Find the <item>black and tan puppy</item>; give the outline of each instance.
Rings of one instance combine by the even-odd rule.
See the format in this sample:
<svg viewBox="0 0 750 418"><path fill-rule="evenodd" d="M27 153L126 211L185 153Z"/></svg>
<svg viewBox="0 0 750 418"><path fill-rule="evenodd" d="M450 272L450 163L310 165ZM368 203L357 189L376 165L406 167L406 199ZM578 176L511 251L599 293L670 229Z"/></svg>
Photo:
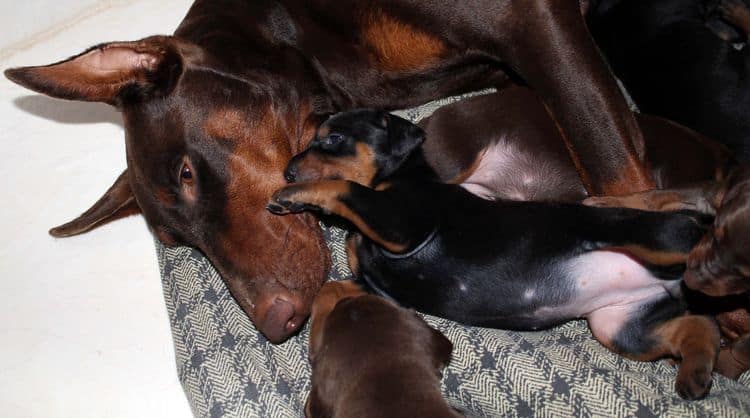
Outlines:
<svg viewBox="0 0 750 418"><path fill-rule="evenodd" d="M443 334L427 325L415 312L400 307L381 297L367 294L351 281L327 282L316 297L312 308L310 342L310 358L313 368L312 389L304 411L307 418L334 417L390 418L405 417L446 418L463 416L449 406L440 393L440 373L450 359L452 344Z"/></svg>
<svg viewBox="0 0 750 418"><path fill-rule="evenodd" d="M355 271L375 291L421 311L472 325L522 330L546 328L576 318L586 318L595 337L607 347L632 359L649 360L671 355L683 359L675 387L680 395L691 400L707 395L719 346L719 331L711 318L686 314L680 295L680 278L688 252L706 231L698 220L684 213L655 213L629 209L588 207L580 205L481 199L458 185L442 183L425 159L420 146L424 138L422 129L400 118L381 112L361 110L335 115L323 125L307 150L293 159L287 170L288 178L309 179L308 170L324 180L290 185L276 192L267 208L277 214L310 210L338 215L348 220L366 237L355 243Z"/></svg>

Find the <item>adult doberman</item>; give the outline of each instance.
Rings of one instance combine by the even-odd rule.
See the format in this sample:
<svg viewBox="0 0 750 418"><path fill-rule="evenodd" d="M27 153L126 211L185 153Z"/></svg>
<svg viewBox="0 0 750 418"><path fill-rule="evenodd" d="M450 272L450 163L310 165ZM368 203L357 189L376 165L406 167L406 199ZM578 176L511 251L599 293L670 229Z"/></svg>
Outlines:
<svg viewBox="0 0 750 418"><path fill-rule="evenodd" d="M538 91L559 128L586 188L593 194L623 194L651 188L654 184L644 163L643 137L609 70L597 52L576 2L564 0L471 0L455 2L396 0L367 1L285 0L197 0L173 36L155 36L132 42L105 43L53 65L6 70L6 77L29 88L58 98L104 102L115 106L124 114L128 168L94 206L75 220L50 231L56 237L75 235L131 213L142 213L156 236L166 244L189 244L201 250L218 270L241 306L270 341L280 342L296 331L310 312L311 301L322 283L330 264L320 230L313 216L274 217L264 207L273 191L285 184L282 172L290 157L304 148L325 114L360 106L387 109L417 105L437 98L521 79Z"/></svg>

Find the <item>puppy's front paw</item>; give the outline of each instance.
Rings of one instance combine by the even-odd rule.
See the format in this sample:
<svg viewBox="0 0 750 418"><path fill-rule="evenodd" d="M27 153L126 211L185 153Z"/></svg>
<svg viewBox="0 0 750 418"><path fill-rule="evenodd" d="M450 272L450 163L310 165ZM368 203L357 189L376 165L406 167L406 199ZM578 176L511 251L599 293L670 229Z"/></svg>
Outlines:
<svg viewBox="0 0 750 418"><path fill-rule="evenodd" d="M308 210L314 210L318 208L314 205L299 200L299 197L302 193L304 186L302 185L291 185L278 190L274 194L266 207L269 211L277 215L283 215L293 213L299 213Z"/></svg>

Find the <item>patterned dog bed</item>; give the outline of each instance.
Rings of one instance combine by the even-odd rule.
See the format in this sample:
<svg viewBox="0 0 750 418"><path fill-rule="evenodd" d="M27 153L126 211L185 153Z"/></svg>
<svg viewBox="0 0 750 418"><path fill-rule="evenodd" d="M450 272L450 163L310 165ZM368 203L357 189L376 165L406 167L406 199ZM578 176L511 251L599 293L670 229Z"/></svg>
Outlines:
<svg viewBox="0 0 750 418"><path fill-rule="evenodd" d="M750 417L750 371L735 382L715 374L711 395L703 401L683 401L673 389L677 369L667 361L648 363L630 361L608 351L593 339L584 321L577 321L543 332L513 332L463 326L447 320L426 316L428 323L442 331L454 344L453 357L443 376L443 391L450 403L468 416L489 417L522 416L663 416L696 417L701 416ZM309 325L297 336L280 345L272 345L260 334L234 300L218 274L199 252L185 247L167 248L157 242L164 292L172 328L179 377L195 415L203 417L300 417L310 388L310 368L307 358ZM332 281L350 277L343 246L344 230L322 226L333 256ZM401 113L412 120L419 120L441 105L456 99L446 99Z"/></svg>

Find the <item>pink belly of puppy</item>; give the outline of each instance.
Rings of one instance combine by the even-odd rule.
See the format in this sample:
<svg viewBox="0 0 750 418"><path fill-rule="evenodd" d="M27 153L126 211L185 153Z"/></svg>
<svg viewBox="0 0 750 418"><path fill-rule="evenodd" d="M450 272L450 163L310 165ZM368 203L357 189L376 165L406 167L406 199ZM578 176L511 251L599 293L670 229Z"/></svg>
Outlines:
<svg viewBox="0 0 750 418"><path fill-rule="evenodd" d="M583 318L587 319L592 332L597 339L604 343L610 343L625 324L633 318L633 313L643 305L678 294L680 290L680 280L664 280L656 277L640 264L626 255L609 251L593 251L577 257L568 262L567 269L576 286L576 298L566 306L554 308L543 308L562 314L566 314L573 318Z"/></svg>

